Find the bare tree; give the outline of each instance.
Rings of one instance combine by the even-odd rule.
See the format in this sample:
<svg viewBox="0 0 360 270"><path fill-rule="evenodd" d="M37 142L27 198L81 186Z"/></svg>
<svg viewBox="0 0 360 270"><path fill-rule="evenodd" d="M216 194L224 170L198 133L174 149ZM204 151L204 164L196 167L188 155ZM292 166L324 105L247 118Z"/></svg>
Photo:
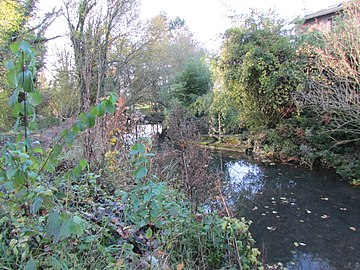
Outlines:
<svg viewBox="0 0 360 270"><path fill-rule="evenodd" d="M90 106L100 101L100 99L111 91L121 93L121 88L113 77L116 71L111 63L121 61L131 54L131 40L132 34L138 27L138 0L114 0L106 1L84 0L64 0L64 16L67 22L70 32L70 39L73 47L74 59L80 94L80 112L84 112L89 110ZM95 152L103 152L94 150L95 145L99 146L98 150L102 150L105 148L95 142L97 134L101 133L101 143L106 136L103 129L106 129L106 122L100 124L101 130L92 131L88 130L84 137L84 154L89 159L94 159ZM119 55L112 53L122 47L122 49Z"/></svg>
<svg viewBox="0 0 360 270"><path fill-rule="evenodd" d="M322 119L328 128L329 136L336 132L340 132L351 135L351 139L340 141L337 144L342 144L360 140L360 31L360 0L355 0L346 4L343 15L335 20L336 23L330 31L321 33L320 40L321 46L312 46L306 43L303 47L302 50L310 61L307 70L308 86L305 90L300 92L296 98L299 106L302 108L307 108L317 113Z"/></svg>

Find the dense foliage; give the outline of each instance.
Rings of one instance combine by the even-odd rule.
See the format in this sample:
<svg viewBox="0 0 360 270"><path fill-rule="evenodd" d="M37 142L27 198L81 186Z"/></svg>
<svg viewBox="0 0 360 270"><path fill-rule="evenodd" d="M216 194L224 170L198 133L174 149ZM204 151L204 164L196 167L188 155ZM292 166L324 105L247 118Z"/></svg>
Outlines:
<svg viewBox="0 0 360 270"><path fill-rule="evenodd" d="M249 17L245 18L245 22L241 25L230 29L226 32L221 55L218 64L223 82L224 91L230 92L232 98L236 100L240 109L240 116L244 124L249 127L272 127L277 124L291 104L290 96L301 82L301 77L298 73L294 63L295 53L295 49L291 39L283 28L283 23L270 16L252 13Z"/></svg>

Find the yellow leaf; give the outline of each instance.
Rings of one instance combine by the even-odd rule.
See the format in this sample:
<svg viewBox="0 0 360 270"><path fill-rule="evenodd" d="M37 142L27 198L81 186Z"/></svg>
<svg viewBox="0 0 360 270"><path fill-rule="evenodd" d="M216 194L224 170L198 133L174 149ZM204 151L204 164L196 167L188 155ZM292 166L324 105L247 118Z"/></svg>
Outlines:
<svg viewBox="0 0 360 270"><path fill-rule="evenodd" d="M179 264L178 264L176 268L176 270L183 270L184 268L184 263L183 262Z"/></svg>

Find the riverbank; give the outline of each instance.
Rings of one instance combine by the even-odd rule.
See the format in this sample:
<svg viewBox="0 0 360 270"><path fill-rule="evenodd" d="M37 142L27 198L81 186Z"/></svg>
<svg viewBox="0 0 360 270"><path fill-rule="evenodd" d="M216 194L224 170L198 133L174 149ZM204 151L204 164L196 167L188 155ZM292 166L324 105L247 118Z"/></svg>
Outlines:
<svg viewBox="0 0 360 270"><path fill-rule="evenodd" d="M245 136L241 134L229 135L203 135L200 146L215 150L231 151L241 153L246 155L250 155L259 162L272 165L277 163L298 165L310 168L318 167L335 170L338 174L354 186L360 186L360 179L357 178L357 175L360 171L360 165L351 161L351 150L345 148L339 153L335 153L331 152L331 148L323 150L312 146L310 142L304 143L294 142L297 138L291 140L287 139L281 140L278 138L274 143L274 139L268 134L273 131L267 133L263 132Z"/></svg>

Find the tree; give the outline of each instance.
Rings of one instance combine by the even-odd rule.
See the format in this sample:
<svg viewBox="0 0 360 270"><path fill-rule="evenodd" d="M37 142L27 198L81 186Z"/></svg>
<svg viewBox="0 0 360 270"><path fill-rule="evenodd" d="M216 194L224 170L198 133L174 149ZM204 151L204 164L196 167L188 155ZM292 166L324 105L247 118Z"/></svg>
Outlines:
<svg viewBox="0 0 360 270"><path fill-rule="evenodd" d="M11 90L6 83L4 66L9 57L10 59L11 53L9 49L9 45L17 40L24 39L28 40L32 44L38 55L37 59L38 61L37 68L40 69L43 65L43 59L45 52L44 42L48 40L43 36L46 30L57 15L57 11L53 10L52 12L42 15L37 14L36 9L37 1L31 0L2 0L0 3L0 82L0 102L2 110L0 117L0 128L7 128L12 125L13 119L10 112L10 108L7 103L7 99Z"/></svg>
<svg viewBox="0 0 360 270"><path fill-rule="evenodd" d="M172 98L176 98L184 105L188 107L195 102L197 98L209 92L211 88L211 75L208 66L203 62L199 59L190 58L187 62L186 65L182 71L175 76L174 82L170 85L169 94Z"/></svg>
<svg viewBox="0 0 360 270"><path fill-rule="evenodd" d="M191 61L189 60L193 58L195 62L206 55L204 49L200 48L183 20L178 17L173 20L169 19L166 14L159 14L151 19L147 22L144 30L142 44L129 62L128 69L128 73L131 77L129 91L129 103L133 105L137 103L149 104L156 109L160 108L164 105L163 92L169 90L169 85L174 83L175 77L179 75ZM124 73L121 77L127 77Z"/></svg>
<svg viewBox="0 0 360 270"><path fill-rule="evenodd" d="M316 113L319 119L323 121L328 133L333 139L336 134L348 134L344 139L337 139L339 144L360 140L360 70L359 66L360 54L360 26L359 22L360 6L360 0L354 0L345 5L344 13L335 20L336 23L330 32L317 33L317 44L305 42L299 52L307 59L307 67L304 72L307 78L307 87L296 96L297 105L304 110L309 110Z"/></svg>
<svg viewBox="0 0 360 270"><path fill-rule="evenodd" d="M284 110L291 105L291 93L294 92L301 81L301 77L295 66L293 61L295 57L295 47L291 41L291 38L283 28L284 25L282 21L275 18L273 14L265 15L253 11L243 22L240 26L234 27L225 32L222 51L217 65L223 85L224 91L231 93L233 99L240 107L241 115L241 119L246 126L251 127L270 127L276 125L283 116Z"/></svg>
<svg viewBox="0 0 360 270"><path fill-rule="evenodd" d="M58 52L57 59L58 64L55 70L55 75L50 87L50 97L49 106L52 114L61 119L67 118L72 116L78 111L79 101L79 92L76 86L76 79L73 68L73 60L71 57L71 53L65 50Z"/></svg>
<svg viewBox="0 0 360 270"><path fill-rule="evenodd" d="M73 47L75 69L80 95L80 112L88 111L91 106L98 102L107 94L111 91L114 91L123 96L127 85L124 85L124 80L119 80L120 71L137 48L136 41L133 44L132 39L138 31L138 12L137 8L138 4L138 0L119 0L100 2L93 0L67 0L64 4L64 16L67 22L70 32L70 39ZM96 142L97 134L101 134L100 142L105 143L105 134L106 124L105 122L100 125L103 130L88 131L84 137L84 155L88 160L96 158L96 153L103 154L105 148Z"/></svg>
<svg viewBox="0 0 360 270"><path fill-rule="evenodd" d="M106 1L106 3L99 3L93 0L68 0L65 4L65 16L70 32L70 38L74 52L74 58L76 71L78 78L80 93L80 111L87 111L89 107L97 101L116 86L115 81L110 75L114 72L114 64L125 58L119 57L114 59L110 59L112 52L122 47L121 54L128 56L132 52L125 52L129 47L129 40L131 36L131 32L137 25L137 0L124 0ZM120 93L121 88L117 87Z"/></svg>

